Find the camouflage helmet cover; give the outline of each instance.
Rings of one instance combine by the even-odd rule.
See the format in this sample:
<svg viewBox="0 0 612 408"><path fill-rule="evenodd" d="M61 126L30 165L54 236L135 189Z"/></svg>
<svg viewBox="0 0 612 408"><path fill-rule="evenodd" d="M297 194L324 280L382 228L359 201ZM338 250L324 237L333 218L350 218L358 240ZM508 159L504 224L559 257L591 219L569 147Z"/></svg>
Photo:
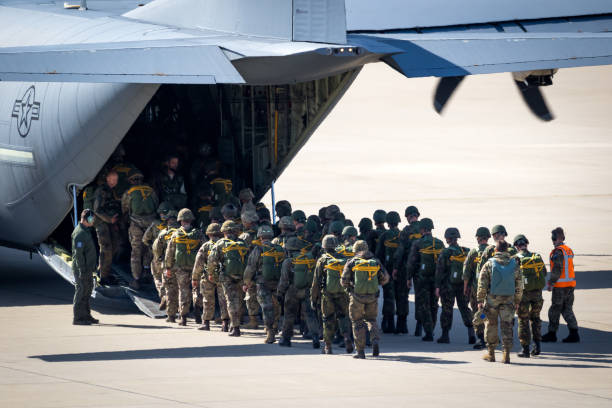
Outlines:
<svg viewBox="0 0 612 408"><path fill-rule="evenodd" d="M213 223L209 224L206 230L206 235L220 235L221 233L221 225L217 223Z"/></svg>
<svg viewBox="0 0 612 408"><path fill-rule="evenodd" d="M241 214L241 219L244 225L245 224L249 224L256 223L259 221L259 217L256 212L250 211L246 211Z"/></svg>
<svg viewBox="0 0 612 408"><path fill-rule="evenodd" d="M240 225L235 222L231 220L228 220L223 223L221 227L221 231L222 233L235 231L239 231L240 229Z"/></svg>
<svg viewBox="0 0 612 408"><path fill-rule="evenodd" d="M330 224L329 228L329 232L332 234L341 234L344 227L344 223L340 221L334 221Z"/></svg>
<svg viewBox="0 0 612 408"><path fill-rule="evenodd" d="M293 219L289 216L283 216L279 221L279 228L284 229L295 230L295 224L293 223Z"/></svg>
<svg viewBox="0 0 612 408"><path fill-rule="evenodd" d="M513 245L516 246L521 240L522 242L523 240L524 244L529 244L529 242L525 235L521 234L518 235L513 238Z"/></svg>
<svg viewBox="0 0 612 408"><path fill-rule="evenodd" d="M357 236L358 234L358 232L355 227L351 226L345 226L343 230L342 231L342 235L345 236Z"/></svg>
<svg viewBox="0 0 612 408"><path fill-rule="evenodd" d="M255 197L254 194L250 188L243 188L239 193L239 199L245 201L251 200Z"/></svg>
<svg viewBox="0 0 612 408"><path fill-rule="evenodd" d="M221 214L225 217L232 218L236 218L238 214L238 210L236 206L234 204L230 203L226 203L221 209Z"/></svg>
<svg viewBox="0 0 612 408"><path fill-rule="evenodd" d="M507 236L507 232L504 226L502 225L496 225L492 228L491 232L493 235L499 233L504 234L502 235Z"/></svg>
<svg viewBox="0 0 612 408"><path fill-rule="evenodd" d="M338 245L339 244L337 238L333 235L327 235L323 238L322 243L322 245L324 249L335 249Z"/></svg>
<svg viewBox="0 0 612 408"><path fill-rule="evenodd" d="M300 240L296 237L290 237L285 243L285 249L289 251L298 251L302 249L302 246Z"/></svg>
<svg viewBox="0 0 612 408"><path fill-rule="evenodd" d="M187 208L184 208L179 211L177 219L179 221L191 221L195 220L195 218L191 210Z"/></svg>
<svg viewBox="0 0 612 408"><path fill-rule="evenodd" d="M353 246L353 249L356 254L357 253L368 251L369 249L367 242L363 240L357 240Z"/></svg>

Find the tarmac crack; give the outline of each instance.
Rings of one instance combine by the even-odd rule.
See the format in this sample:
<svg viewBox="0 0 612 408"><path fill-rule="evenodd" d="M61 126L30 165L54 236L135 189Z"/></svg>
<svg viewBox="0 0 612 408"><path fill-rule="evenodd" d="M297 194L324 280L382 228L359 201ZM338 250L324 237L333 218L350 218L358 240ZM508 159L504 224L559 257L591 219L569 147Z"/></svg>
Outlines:
<svg viewBox="0 0 612 408"><path fill-rule="evenodd" d="M1 365L0 368L6 368L4 369L30 374L53 379L90 386L109 390L129 394L136 395L157 400L176 403L179 404L194 407L205 407L205 406L188 402L143 393L99 384L94 384L86 381L78 380L56 376L28 370L5 366Z"/></svg>

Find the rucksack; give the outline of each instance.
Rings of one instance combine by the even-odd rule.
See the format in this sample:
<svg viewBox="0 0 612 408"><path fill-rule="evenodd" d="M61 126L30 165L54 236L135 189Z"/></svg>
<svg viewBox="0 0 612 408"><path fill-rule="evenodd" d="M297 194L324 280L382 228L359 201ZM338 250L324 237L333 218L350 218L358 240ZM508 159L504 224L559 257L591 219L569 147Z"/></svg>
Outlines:
<svg viewBox="0 0 612 408"><path fill-rule="evenodd" d="M224 238L224 242L229 244L222 249L224 256L223 269L225 274L231 278L237 280L241 280L243 277L244 270L246 266L246 254L248 253L248 249L244 241L240 240L234 241L228 238Z"/></svg>

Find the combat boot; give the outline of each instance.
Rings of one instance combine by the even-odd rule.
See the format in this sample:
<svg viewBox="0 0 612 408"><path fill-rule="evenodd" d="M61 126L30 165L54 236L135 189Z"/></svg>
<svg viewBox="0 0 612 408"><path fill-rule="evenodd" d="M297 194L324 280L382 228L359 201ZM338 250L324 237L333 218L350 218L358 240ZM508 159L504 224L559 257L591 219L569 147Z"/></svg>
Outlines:
<svg viewBox="0 0 612 408"><path fill-rule="evenodd" d="M169 315L166 320L166 322L173 323L177 322L176 321L176 316L174 315Z"/></svg>
<svg viewBox="0 0 612 408"><path fill-rule="evenodd" d="M181 326L186 326L187 324L187 317L185 316L181 316L181 319L179 323L177 324Z"/></svg>
<svg viewBox="0 0 612 408"><path fill-rule="evenodd" d="M504 364L510 364L510 349L506 348L504 348L503 351L503 360L502 360Z"/></svg>
<svg viewBox="0 0 612 408"><path fill-rule="evenodd" d="M132 289L136 291L140 290L140 286L139 279L134 279L130 282L129 287Z"/></svg>
<svg viewBox="0 0 612 408"><path fill-rule="evenodd" d="M565 338L561 341L564 343L576 343L580 342L580 338L578 333L578 329L569 329L569 333L568 337Z"/></svg>
<svg viewBox="0 0 612 408"><path fill-rule="evenodd" d="M99 320L90 315L89 314L88 320L93 324L99 324Z"/></svg>
<svg viewBox="0 0 612 408"><path fill-rule="evenodd" d="M484 336L478 336L478 341L474 344L473 349L479 350L485 348L486 346L485 339L484 341Z"/></svg>
<svg viewBox="0 0 612 408"><path fill-rule="evenodd" d="M222 324L223 321L220 316L218 317L216 317L214 321L215 324Z"/></svg>
<svg viewBox="0 0 612 408"><path fill-rule="evenodd" d="M240 328L238 327L232 327L228 335L234 337L240 337L241 335Z"/></svg>
<svg viewBox="0 0 612 408"><path fill-rule="evenodd" d="M353 358L358 359L365 359L365 354L364 350L358 350L356 354L353 357Z"/></svg>
<svg viewBox="0 0 612 408"><path fill-rule="evenodd" d="M205 320L202 325L198 327L198 330L209 331L210 331L210 322L209 320Z"/></svg>
<svg viewBox="0 0 612 408"><path fill-rule="evenodd" d="M82 319L84 320L77 319L79 320L73 320L73 325L91 325L92 323L91 321L87 319Z"/></svg>
<svg viewBox="0 0 612 408"><path fill-rule="evenodd" d="M285 337L283 336L279 342L279 346L284 347L291 347L291 340L289 337Z"/></svg>
<svg viewBox="0 0 612 408"><path fill-rule="evenodd" d="M446 344L450 343L448 329L443 329L443 331L441 337L437 339L437 343L441 343Z"/></svg>
<svg viewBox="0 0 612 408"><path fill-rule="evenodd" d="M249 316L249 321L245 326L245 328L254 330L257 329L258 329L258 325L257 316Z"/></svg>
<svg viewBox="0 0 612 408"><path fill-rule="evenodd" d="M390 318L388 328L388 333L396 333L396 329L395 320L393 315L391 315Z"/></svg>
<svg viewBox="0 0 612 408"><path fill-rule="evenodd" d="M229 328L229 321L230 320L226 319L222 321L222 326L221 328L222 332L228 332Z"/></svg>
<svg viewBox="0 0 612 408"><path fill-rule="evenodd" d="M428 342L432 342L433 341L433 337L432 333L426 333L424 337L423 336L422 341Z"/></svg>
<svg viewBox="0 0 612 408"><path fill-rule="evenodd" d="M194 310L194 315L195 323L198 324L202 324L202 312L203 312L202 308L198 307L195 307Z"/></svg>
<svg viewBox="0 0 612 408"><path fill-rule="evenodd" d="M468 344L475 344L476 342L476 338L474 330L472 326L468 327Z"/></svg>
<svg viewBox="0 0 612 408"><path fill-rule="evenodd" d="M518 357L525 358L530 358L529 344L522 346L522 352L518 354Z"/></svg>
<svg viewBox="0 0 612 408"><path fill-rule="evenodd" d="M542 337L542 342L556 342L557 340L556 332L550 331L543 336Z"/></svg>
<svg viewBox="0 0 612 408"><path fill-rule="evenodd" d="M167 300L165 296L161 298L159 306L159 310L161 311L166 310L167 304Z"/></svg>
<svg viewBox="0 0 612 408"><path fill-rule="evenodd" d="M372 351L372 356L374 357L378 357L380 353L379 345L374 343Z"/></svg>
<svg viewBox="0 0 612 408"><path fill-rule="evenodd" d="M352 341L351 340L348 336L346 336L344 341L345 343L345 349L348 354L352 354L354 350L354 346Z"/></svg>
<svg viewBox="0 0 612 408"><path fill-rule="evenodd" d="M313 337L312 342L313 349L319 349L320 347L320 341L318 339L314 339Z"/></svg>
<svg viewBox="0 0 612 408"><path fill-rule="evenodd" d="M415 329L414 335L418 337L420 337L422 334L422 325L420 321L417 321L417 323Z"/></svg>
<svg viewBox="0 0 612 408"><path fill-rule="evenodd" d="M540 355L541 351L541 345L540 341L535 341L534 343L534 347L531 352L531 354L535 356Z"/></svg>
<svg viewBox="0 0 612 408"><path fill-rule="evenodd" d="M275 336L275 332L273 328L266 328L266 332L267 336L264 342L266 344L271 344L275 342L276 341Z"/></svg>
<svg viewBox="0 0 612 408"><path fill-rule="evenodd" d="M483 360L491 362L495 362L495 347L488 347L488 351L483 356Z"/></svg>
<svg viewBox="0 0 612 408"><path fill-rule="evenodd" d="M408 334L407 319L408 318L404 315L398 315L397 320L397 324L395 329L395 333L398 334Z"/></svg>
<svg viewBox="0 0 612 408"><path fill-rule="evenodd" d="M381 327L383 333L392 333L394 332L394 328L393 317L392 315L383 315L383 319Z"/></svg>
<svg viewBox="0 0 612 408"><path fill-rule="evenodd" d="M327 342L326 340L325 345L323 351L322 349L323 354L333 354L332 349L332 342Z"/></svg>

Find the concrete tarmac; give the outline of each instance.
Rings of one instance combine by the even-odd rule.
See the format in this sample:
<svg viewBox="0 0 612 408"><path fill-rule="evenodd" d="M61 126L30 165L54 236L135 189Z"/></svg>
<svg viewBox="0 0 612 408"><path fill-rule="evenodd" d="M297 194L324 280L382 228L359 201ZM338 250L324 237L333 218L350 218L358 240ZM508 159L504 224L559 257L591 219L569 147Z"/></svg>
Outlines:
<svg viewBox="0 0 612 408"><path fill-rule="evenodd" d="M402 213L407 204L417 205L423 215L433 217L438 237L448 225L460 227L464 245L471 247L476 226L505 223L511 235L525 232L535 249L546 256L550 249L549 231L559 224L566 228L568 244L575 248L578 273L575 312L581 328L581 344L545 344L541 357L519 360L516 338L511 365L485 362L467 343L467 334L456 309L450 344L424 343L414 335L414 304L410 303L409 336L382 335L381 357L358 361L336 349L336 355L325 356L297 336L291 349L263 344L263 330L246 330L242 338L230 338L215 325L210 332L197 331L193 322L185 329L140 314L93 305L101 326L71 326L73 288L50 270L36 257L30 261L27 254L0 248L0 392L0 407L231 407L450 406L597 407L612 406L612 279L610 236L612 232L611 133L610 96L612 92L612 70L604 67L561 71L555 78L555 86L545 90L558 121L543 124L530 117L507 74L466 79L441 119L430 108L434 79L408 80L382 65L366 67L351 89L276 184L276 195L311 213L335 201L355 223L378 207ZM546 291L542 317L545 331L550 294ZM559 337L568 334L562 319Z"/></svg>

